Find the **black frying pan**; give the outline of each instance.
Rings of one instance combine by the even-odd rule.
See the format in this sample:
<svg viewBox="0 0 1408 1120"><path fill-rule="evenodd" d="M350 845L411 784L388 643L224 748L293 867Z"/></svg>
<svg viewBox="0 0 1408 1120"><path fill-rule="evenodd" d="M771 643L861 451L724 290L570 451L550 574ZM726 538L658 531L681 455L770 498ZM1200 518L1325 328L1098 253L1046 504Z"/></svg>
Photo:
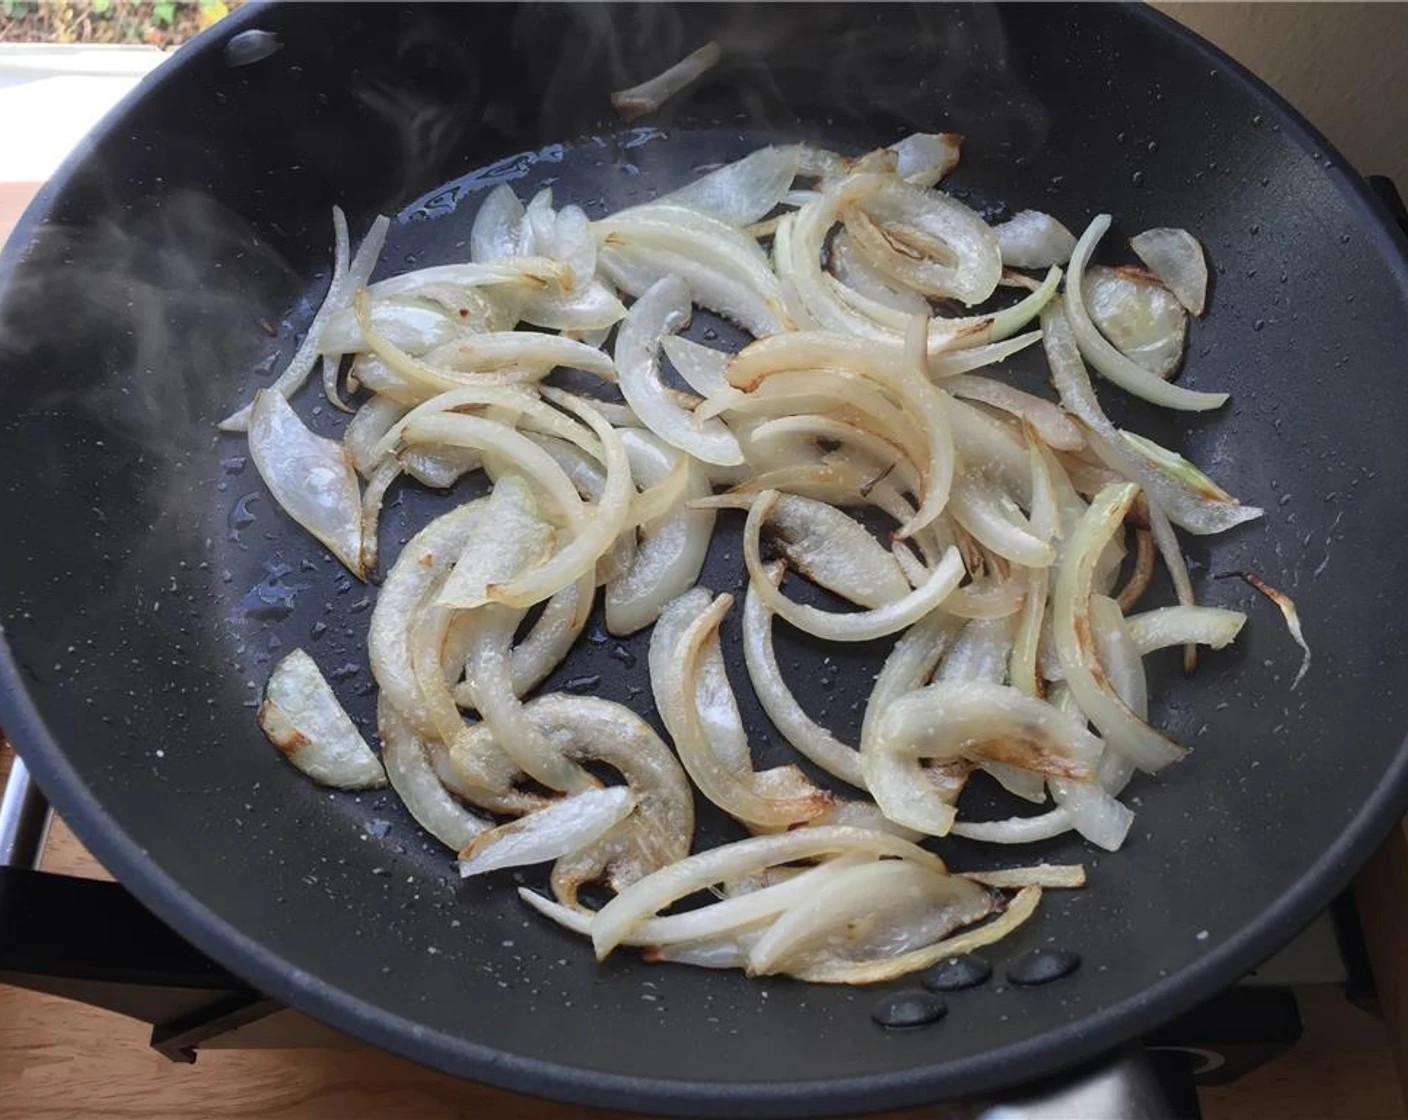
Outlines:
<svg viewBox="0 0 1408 1120"><path fill-rule="evenodd" d="M186 50L105 123L35 203L6 251L0 291L0 524L0 606L7 636L0 718L56 805L97 855L163 919L258 987L373 1042L465 1076L548 1095L664 1113L801 1115L864 1111L977 1092L1065 1066L1139 1035L1229 983L1285 941L1339 890L1404 806L1408 695L1394 677L1408 650L1401 586L1408 573L1404 517L1408 269L1403 245L1354 173L1293 113L1232 63L1151 12L1128 8L647 7L638 8L300 6L250 9ZM1104 386L1110 410L1191 454L1271 516L1191 551L1204 597L1254 612L1243 639L1185 683L1169 659L1154 666L1157 720L1195 750L1187 761L1133 790L1140 816L1127 849L1110 856L1066 840L1021 855L1087 863L1093 887L1049 898L1041 918L993 951L998 966L1030 948L1055 943L1085 958L1075 977L1037 990L995 985L953 999L948 1020L926 1031L884 1032L868 1018L878 994L640 964L625 952L598 967L582 944L524 912L507 882L463 884L389 794L350 796L317 790L283 764L255 729L252 705L275 654L306 644L363 721L372 708L362 642L369 594L270 506L238 442L211 425L263 381L271 346L287 353L328 273L330 204L342 203L359 229L379 210L399 211L384 269L456 258L484 186L508 177L522 196L547 182L596 213L689 178L694 168L782 137L862 150L919 127L957 129L969 138L954 186L981 208L1038 206L1079 229L1098 208L1114 212L1118 238L1162 223L1195 229L1216 267L1211 314L1195 327L1186 382L1233 391L1232 407L1208 416L1152 415ZM729 59L704 85L629 134L611 117L606 92L651 74L712 37ZM648 710L641 641L585 645L551 683L600 674L599 694ZM1297 596L1317 661L1299 691L1288 691L1298 656L1269 607L1211 573L1245 566ZM846 733L883 648L843 650L833 688L803 692L811 707ZM390 551L447 500L406 491L382 531ZM817 655L799 643L782 660L799 683L821 678ZM742 578L721 540L706 576L719 589ZM251 28L276 34L279 52L241 67L252 52ZM955 865L1011 857L949 844ZM765 755L781 753L753 708L747 710ZM1008 811L980 793L965 807L975 815ZM374 819L391 824L385 838L362 838Z"/></svg>

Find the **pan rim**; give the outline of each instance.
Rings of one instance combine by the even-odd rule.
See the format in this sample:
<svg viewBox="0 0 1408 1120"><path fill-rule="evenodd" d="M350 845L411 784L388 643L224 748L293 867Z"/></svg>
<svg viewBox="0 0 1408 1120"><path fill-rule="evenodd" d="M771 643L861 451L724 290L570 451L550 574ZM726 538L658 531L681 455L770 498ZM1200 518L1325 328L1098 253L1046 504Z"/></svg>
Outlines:
<svg viewBox="0 0 1408 1120"><path fill-rule="evenodd" d="M225 920L176 883L114 820L76 771L38 712L0 627L0 721L42 789L85 845L103 854L103 863L140 901L185 938L262 991L371 1044L457 1076L548 1099L666 1115L791 1117L831 1115L907 1107L1011 1086L1009 1070L1022 1069L1028 1081L1066 1069L1119 1047L1220 991L1279 948L1330 902L1408 808L1408 737L1401 743L1379 786L1331 847L1261 914L1201 958L1119 1003L1041 1035L970 1057L896 1071L824 1080L731 1083L637 1077L515 1055L422 1026L302 972ZM1124 15L1160 28L1275 114L1286 135L1300 147L1321 153L1321 166L1404 289L1408 292L1408 244L1361 177L1326 139L1280 96L1232 59L1191 31L1151 8L1129 7ZM266 4L246 7L141 82L70 156L27 208L0 260L0 301L5 295L4 279L97 140L136 103L264 17Z"/></svg>

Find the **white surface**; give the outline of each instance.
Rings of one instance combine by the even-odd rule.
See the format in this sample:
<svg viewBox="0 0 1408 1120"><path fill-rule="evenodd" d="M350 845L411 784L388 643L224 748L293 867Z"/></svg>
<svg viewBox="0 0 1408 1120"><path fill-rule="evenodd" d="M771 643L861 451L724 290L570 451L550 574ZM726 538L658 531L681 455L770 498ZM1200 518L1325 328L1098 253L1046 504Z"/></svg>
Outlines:
<svg viewBox="0 0 1408 1120"><path fill-rule="evenodd" d="M0 182L35 182L47 179L84 135L149 72L169 56L158 49L146 47L0 44Z"/></svg>

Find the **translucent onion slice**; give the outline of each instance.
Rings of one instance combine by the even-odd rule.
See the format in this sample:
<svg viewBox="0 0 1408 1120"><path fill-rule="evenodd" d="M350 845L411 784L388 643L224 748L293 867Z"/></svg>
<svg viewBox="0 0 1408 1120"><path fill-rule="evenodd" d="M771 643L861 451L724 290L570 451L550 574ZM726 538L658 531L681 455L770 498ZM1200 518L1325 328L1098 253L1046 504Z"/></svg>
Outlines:
<svg viewBox="0 0 1408 1120"><path fill-rule="evenodd" d="M368 789L387 784L383 767L357 730L311 657L301 650L294 650L279 662L270 677L258 716L259 724L269 739L294 766L320 784L345 789Z"/></svg>
<svg viewBox="0 0 1408 1120"><path fill-rule="evenodd" d="M1042 313L1043 341L1053 381L1064 408L1088 427L1090 444L1107 464L1144 489L1146 499L1179 526L1200 535L1220 532L1242 522L1262 516L1262 509L1208 496L1207 489L1188 485L1189 476L1174 469L1167 459L1157 462L1149 458L1150 448L1141 444L1139 451L1122 437L1103 411L1078 352L1072 326L1058 307ZM1171 562L1166 537L1160 538L1156 518L1150 518L1166 562Z"/></svg>
<svg viewBox="0 0 1408 1120"><path fill-rule="evenodd" d="M461 609L477 607L489 602L489 587L510 578L529 566L538 563L551 549L554 536L552 528L543 518L528 483L516 475L505 475L498 479L486 508L486 527L492 527L493 532L474 535L470 537L435 600L438 606Z"/></svg>
<svg viewBox="0 0 1408 1120"><path fill-rule="evenodd" d="M729 388L725 373L731 354L710 348L677 335L667 334L661 340L665 354L681 377L695 392L705 397L715 395Z"/></svg>
<svg viewBox="0 0 1408 1120"><path fill-rule="evenodd" d="M1050 215L1039 211L1025 210L1016 213L1007 221L992 228L999 246L1003 265L1029 270L1067 264L1076 245L1076 238L1063 224Z"/></svg>
<svg viewBox="0 0 1408 1120"><path fill-rule="evenodd" d="M257 393L249 417L249 450L256 467L276 502L288 515L320 541L359 579L364 578L361 495L356 472L347 449L340 443L320 437L307 429L282 394L267 388Z"/></svg>
<svg viewBox="0 0 1408 1120"><path fill-rule="evenodd" d="M718 683L723 695L701 695L699 684L704 649L718 650L718 628L732 603L732 596L720 595L685 626L671 648L664 644L672 635L673 627L653 632L650 655L651 682L660 716L674 739L679 757L697 788L709 800L742 822L766 828L786 827L813 818L829 807L831 796L807 784L804 789L781 791L778 796L770 796L750 769L740 771L724 761L717 752L708 733L709 723L733 722L738 711L725 675ZM740 720L729 738L743 738ZM701 707L714 709L707 718L701 715Z"/></svg>
<svg viewBox="0 0 1408 1120"><path fill-rule="evenodd" d="M926 582L899 599L878 608L845 614L833 613L789 600L768 578L761 558L760 535L763 524L779 494L775 491L766 491L752 504L744 529L744 552L751 583L766 606L799 630L832 641L865 641L891 634L912 624L937 607L958 585L964 574L963 562L956 549L950 549L930 574Z"/></svg>
<svg viewBox="0 0 1408 1120"><path fill-rule="evenodd" d="M521 770L535 780L553 789L576 792L599 785L591 775L563 755L528 718L523 705L513 690L511 653L513 636L522 620L522 612L506 607L491 604L478 609L474 617L473 636L465 663L466 682L475 707L479 712L496 745Z"/></svg>
<svg viewBox="0 0 1408 1120"><path fill-rule="evenodd" d="M1152 277L1137 269L1090 266L1085 271L1083 296L1088 314L1102 335L1123 354L1151 373L1163 379L1172 379L1181 364L1186 344L1188 314L1169 290Z"/></svg>
<svg viewBox="0 0 1408 1120"><path fill-rule="evenodd" d="M601 763L619 772L634 799L635 807L628 817L598 839L558 861L552 876L554 890L570 907L577 908L577 888L605 874L615 889L621 889L648 873L686 857L694 831L694 804L689 782L671 751L649 725L622 705L594 697L552 694L531 701L523 708L526 720L568 760ZM459 739L449 752L448 763L464 777L472 773L479 755L499 750L486 726L480 723Z"/></svg>
<svg viewBox="0 0 1408 1120"><path fill-rule="evenodd" d="M407 406L388 397L377 395L360 406L344 430L342 442L358 474L365 478L371 475L382 457L376 453L378 444L395 423L408 412Z"/></svg>
<svg viewBox="0 0 1408 1120"><path fill-rule="evenodd" d="M955 133L914 133L888 147L897 156L896 173L912 185L923 188L932 187L951 172L960 162L962 137Z"/></svg>
<svg viewBox="0 0 1408 1120"><path fill-rule="evenodd" d="M1141 720L1116 693L1100 665L1091 635L1090 604L1095 567L1102 552L1122 523L1139 490L1132 483L1107 487L1097 495L1072 537L1058 573L1053 606L1053 629L1057 652L1066 681L1082 711L1101 732L1110 747L1124 755L1139 768L1151 773L1182 757L1186 751Z"/></svg>
<svg viewBox="0 0 1408 1120"><path fill-rule="evenodd" d="M1039 648L1047 610L1050 577L1048 569L1032 569L1026 575L1026 593L1013 643L1009 669L1011 684L1031 696L1041 699L1045 690L1039 667ZM1061 471L1053 456L1032 429L1028 427L1027 432L1032 472L1031 528L1036 537L1049 543L1055 543L1063 533L1056 477Z"/></svg>
<svg viewBox="0 0 1408 1120"><path fill-rule="evenodd" d="M792 332L755 342L739 352L730 363L727 374L731 384L746 391L753 390L780 371L842 369L864 378L891 394L907 413L921 423L927 454L921 467L925 475L921 506L913 519L899 529L898 539L903 539L933 521L946 503L954 468L954 450L947 394L930 383L904 362L903 348L881 348L857 338L821 332Z"/></svg>
<svg viewBox="0 0 1408 1120"><path fill-rule="evenodd" d="M967 623L949 649L933 674L933 680L938 683L984 682L1001 685L1006 676L1015 634L1015 620L1008 618L991 620L975 620Z"/></svg>
<svg viewBox="0 0 1408 1120"><path fill-rule="evenodd" d="M700 78L717 64L722 57L722 50L718 43L710 41L662 72L635 86L611 93L611 105L623 119L629 122L654 112L668 99L677 95Z"/></svg>
<svg viewBox="0 0 1408 1120"><path fill-rule="evenodd" d="M421 355L432 349L450 342L477 325L464 320L458 321L441 308L426 306L417 302L377 301L370 308L371 321L378 333L396 347L413 355ZM365 352L369 347L350 303L329 319L322 334L320 345L325 356Z"/></svg>
<svg viewBox="0 0 1408 1120"><path fill-rule="evenodd" d="M961 374L944 378L943 387L953 396L982 403L1027 421L1045 445L1056 449L1071 451L1081 450L1085 442L1080 427L1057 405L1046 399L1029 394L994 379L976 375Z"/></svg>
<svg viewBox="0 0 1408 1120"><path fill-rule="evenodd" d="M1003 939L1030 919L1036 911L1042 893L1040 887L1027 887L1019 891L1000 916L974 929L898 956L880 961L862 962L835 960L807 964L792 971L794 978L808 982L857 985L880 983L930 967L945 959L970 953Z"/></svg>
<svg viewBox="0 0 1408 1120"><path fill-rule="evenodd" d="M1200 411L1220 407L1229 398L1227 393L1198 392L1165 382L1122 353L1101 334L1092 321L1086 307L1083 282L1085 268L1096 245L1110 224L1110 216L1102 214L1096 217L1079 240L1072 254L1065 292L1065 310L1082 355L1105 377L1134 395L1155 404L1174 409Z"/></svg>
<svg viewBox="0 0 1408 1120"><path fill-rule="evenodd" d="M467 810L445 789L427 757L425 742L414 731L383 695L378 702L378 728L382 743L382 758L390 784L418 824L448 848L458 852L490 828L491 824Z"/></svg>
<svg viewBox="0 0 1408 1120"><path fill-rule="evenodd" d="M691 413L668 394L660 377L659 358L662 338L679 330L690 318L690 297L688 287L678 277L668 276L649 287L633 305L619 331L615 351L622 394L642 423L661 439L707 463L729 466L743 463L743 455L735 436L716 418L699 424Z"/></svg>
<svg viewBox="0 0 1408 1120"><path fill-rule="evenodd" d="M936 770L923 771L917 759L876 750L876 730L881 716L900 697L923 686L963 627L961 620L935 610L900 637L884 664L866 706L861 733L861 762L866 784L888 819L925 819L934 814L943 815L943 809L935 806L951 805L961 790L967 767L946 776Z"/></svg>
<svg viewBox="0 0 1408 1120"><path fill-rule="evenodd" d="M1003 869L990 871L961 873L964 878L989 887L1001 889L1017 889L1027 887L1037 887L1045 889L1076 889L1086 886L1087 878L1084 867L1078 864L1066 865L1038 864L1031 867Z"/></svg>
<svg viewBox="0 0 1408 1120"><path fill-rule="evenodd" d="M801 153L797 146L769 146L757 150L742 159L719 168L660 198L660 202L694 209L735 227L747 226L757 222L773 210L789 188L799 169Z"/></svg>
<svg viewBox="0 0 1408 1120"><path fill-rule="evenodd" d="M1151 272L1173 293L1184 307L1196 317L1204 313L1208 280L1208 270L1201 245L1190 233L1181 229L1157 228L1142 232L1130 240L1130 247Z"/></svg>
<svg viewBox="0 0 1408 1120"><path fill-rule="evenodd" d="M530 232L524 224L525 208L508 183L500 183L485 196L476 215L471 229L470 242L471 259L478 264L525 255L529 252Z"/></svg>
<svg viewBox="0 0 1408 1120"><path fill-rule="evenodd" d="M752 772L751 753L739 710L728 679L721 649L716 643L707 643L703 649L695 688L695 704L710 748L722 765L736 773ZM681 646L684 634L696 619L710 608L713 593L702 587L694 587L664 607L651 637L649 673L652 684L671 673L671 660Z"/></svg>
<svg viewBox="0 0 1408 1120"><path fill-rule="evenodd" d="M746 665L756 694L764 710L788 742L803 755L832 775L860 788L865 788L858 751L838 739L808 716L786 684L777 661L772 634L772 613L751 589L746 597L743 619L743 646ZM774 563L767 566L766 575L775 584L780 582L784 569L782 564Z"/></svg>
<svg viewBox="0 0 1408 1120"><path fill-rule="evenodd" d="M686 207L654 202L593 223L601 250L600 265L607 278L634 297L643 296L645 288L667 275L676 275L688 284L693 301L736 322L755 336L773 333L784 326L780 288L766 258L753 239L728 224Z"/></svg>
<svg viewBox="0 0 1408 1120"><path fill-rule="evenodd" d="M913 844L885 832L840 826L828 826L802 829L729 843L691 856L636 883L606 904L592 920L590 930L597 958L602 960L636 930L638 925L672 903L711 886L739 878L781 864L833 854L857 852L910 860L942 874L945 865L938 857Z"/></svg>
<svg viewBox="0 0 1408 1120"><path fill-rule="evenodd" d="M880 717L875 729L874 750L949 761L968 759L976 762L993 761L1040 773L1084 781L1094 779L1102 748L1101 741L1088 733L1080 721L1009 686L974 681L936 683L897 699ZM886 790L871 788L886 815L904 825L935 835L947 835L956 816L951 806L931 801L923 813L910 817L906 805L891 806L881 799Z"/></svg>
<svg viewBox="0 0 1408 1120"><path fill-rule="evenodd" d="M841 855L773 883L731 895L711 904L678 914L649 918L640 922L622 944L653 947L693 943L734 934L767 921L801 900L840 871L869 857L865 855ZM525 889L520 889L519 896L535 910L575 933L589 936L593 915L561 905Z"/></svg>
<svg viewBox="0 0 1408 1120"><path fill-rule="evenodd" d="M693 508L687 503L710 493L708 478L694 462L674 448L645 432L625 431L620 434L636 481L648 486L683 468L686 481L677 501L664 515L642 527L634 558L626 571L606 586L605 615L608 632L621 635L634 633L655 621L666 604L693 586L700 575L714 527L715 515L711 510Z"/></svg>
<svg viewBox="0 0 1408 1120"><path fill-rule="evenodd" d="M896 957L988 916L994 908L990 893L971 881L937 872L932 868L902 860L886 860L840 870L778 916L748 951L746 969L751 976L785 972L815 956L870 959Z"/></svg>
<svg viewBox="0 0 1408 1120"><path fill-rule="evenodd" d="M984 301L994 293L1003 269L999 243L987 224L969 208L946 194L891 179L885 180L841 214L844 222L857 247L876 268L900 283L933 297L955 298L969 307Z"/></svg>
<svg viewBox="0 0 1408 1120"><path fill-rule="evenodd" d="M1054 547L1033 533L1029 523L1013 500L982 473L965 471L955 477L950 496L949 511L954 520L983 545L994 553L1029 568L1044 568L1051 565L1056 556Z"/></svg>
<svg viewBox="0 0 1408 1120"><path fill-rule="evenodd" d="M302 386L318 359L323 331L328 321L350 302L354 293L366 284L381 252L391 219L379 215L370 228L344 274L336 277L293 357L280 375L265 391L288 398ZM246 431L251 421L252 402L219 423L219 429L225 431Z"/></svg>
<svg viewBox="0 0 1408 1120"><path fill-rule="evenodd" d="M627 786L585 791L562 799L536 812L491 830L477 837L459 853L458 870L463 879L505 868L524 866L555 860L597 840L629 815L635 807L635 797Z"/></svg>
<svg viewBox="0 0 1408 1120"><path fill-rule="evenodd" d="M849 234L843 229L832 239L829 262L836 282L835 291L839 297L859 311L863 312L865 304L853 302L849 297L854 293L873 301L893 308L902 315L932 315L932 309L924 297L911 289L895 285L870 264L864 255L857 250Z"/></svg>
<svg viewBox="0 0 1408 1120"><path fill-rule="evenodd" d="M1072 826L1089 841L1108 851L1119 850L1132 826L1134 813L1111 795L1122 790L1132 774L1133 767L1123 755L1109 750L1101 760L1098 782L1073 782L1053 778L1049 784L1053 798L1060 809L1069 815ZM1105 596L1092 596L1090 612L1094 642L1099 661L1117 696L1139 719L1147 719L1147 684L1137 645L1116 603Z"/></svg>
<svg viewBox="0 0 1408 1120"><path fill-rule="evenodd" d="M899 600L912 591L909 582L892 554L886 551L863 526L833 506L801 496L780 493L768 513L768 525L789 565L816 583L860 606L876 609Z"/></svg>
<svg viewBox="0 0 1408 1120"><path fill-rule="evenodd" d="M1248 618L1243 612L1210 607L1173 606L1160 608L1130 616L1127 620L1141 656L1165 647L1190 643L1205 644L1214 649L1222 649L1234 641Z"/></svg>
<svg viewBox="0 0 1408 1120"><path fill-rule="evenodd" d="M1213 503L1239 505L1235 499L1184 457L1159 445L1155 441L1126 430L1120 430L1120 436L1138 456L1151 464L1157 471L1170 477L1182 488L1194 495Z"/></svg>

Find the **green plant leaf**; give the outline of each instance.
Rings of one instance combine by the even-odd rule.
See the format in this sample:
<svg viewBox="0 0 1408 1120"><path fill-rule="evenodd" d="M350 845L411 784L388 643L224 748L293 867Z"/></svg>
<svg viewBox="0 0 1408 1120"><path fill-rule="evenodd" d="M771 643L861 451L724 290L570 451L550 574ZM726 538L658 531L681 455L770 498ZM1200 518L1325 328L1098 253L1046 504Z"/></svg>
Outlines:
<svg viewBox="0 0 1408 1120"><path fill-rule="evenodd" d="M154 21L163 26L170 26L176 19L176 7L173 0L163 0L153 5L152 14Z"/></svg>
<svg viewBox="0 0 1408 1120"><path fill-rule="evenodd" d="M106 15L111 9L113 0L91 0L91 10L93 14L101 16Z"/></svg>

